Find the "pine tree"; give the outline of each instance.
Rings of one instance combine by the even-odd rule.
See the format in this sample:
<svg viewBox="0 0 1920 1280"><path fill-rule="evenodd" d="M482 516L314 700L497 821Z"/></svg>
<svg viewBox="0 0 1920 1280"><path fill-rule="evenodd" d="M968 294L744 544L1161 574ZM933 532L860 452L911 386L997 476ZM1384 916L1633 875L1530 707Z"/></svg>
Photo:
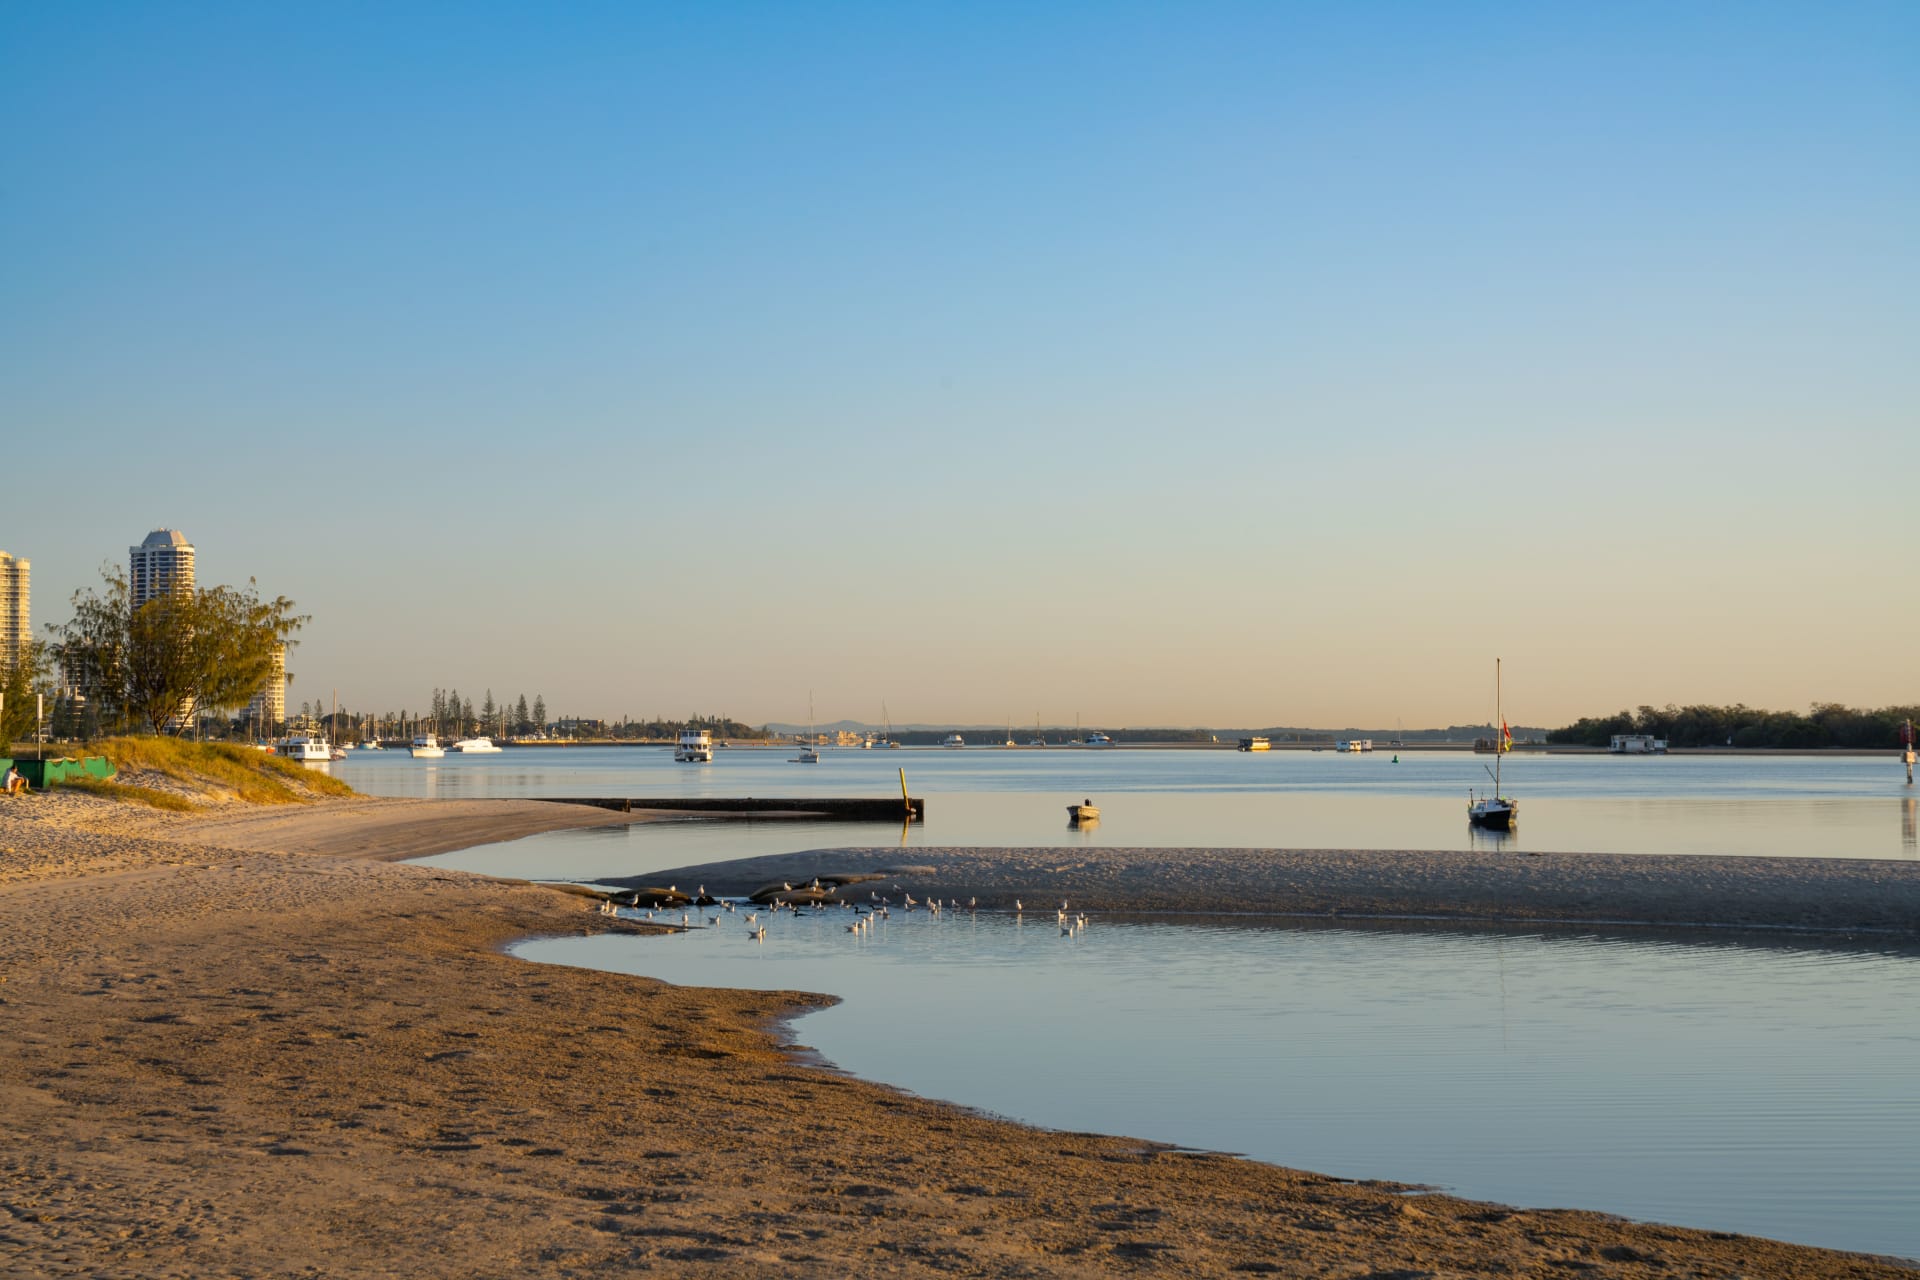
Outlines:
<svg viewBox="0 0 1920 1280"><path fill-rule="evenodd" d="M530 726L530 713L528 703L525 697L522 693L518 698L513 714L517 733L525 733Z"/></svg>
<svg viewBox="0 0 1920 1280"><path fill-rule="evenodd" d="M492 727L495 723L498 711L490 687L486 691L483 705L480 711L480 716L483 727Z"/></svg>
<svg viewBox="0 0 1920 1280"><path fill-rule="evenodd" d="M537 731L544 733L547 727L547 710L543 696L537 694L533 705L532 714L534 725Z"/></svg>

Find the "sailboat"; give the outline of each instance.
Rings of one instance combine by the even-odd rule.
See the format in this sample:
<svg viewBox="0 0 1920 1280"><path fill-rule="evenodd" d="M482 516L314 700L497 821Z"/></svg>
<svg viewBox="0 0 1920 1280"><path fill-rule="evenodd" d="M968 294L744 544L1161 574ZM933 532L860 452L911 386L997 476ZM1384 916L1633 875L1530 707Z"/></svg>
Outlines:
<svg viewBox="0 0 1920 1280"><path fill-rule="evenodd" d="M814 721L815 716L813 698L810 691L809 700L809 730L806 745L789 761L795 763L816 764L820 762L820 753L818 749Z"/></svg>
<svg viewBox="0 0 1920 1280"><path fill-rule="evenodd" d="M1512 736L1501 711L1500 682L1500 659L1496 658L1496 719L1499 724L1499 736L1496 742L1496 761L1493 771L1494 787L1492 795L1476 799L1470 789L1468 816L1470 824L1492 830L1509 831L1517 817L1517 802L1501 794L1500 766L1504 754L1511 750Z"/></svg>

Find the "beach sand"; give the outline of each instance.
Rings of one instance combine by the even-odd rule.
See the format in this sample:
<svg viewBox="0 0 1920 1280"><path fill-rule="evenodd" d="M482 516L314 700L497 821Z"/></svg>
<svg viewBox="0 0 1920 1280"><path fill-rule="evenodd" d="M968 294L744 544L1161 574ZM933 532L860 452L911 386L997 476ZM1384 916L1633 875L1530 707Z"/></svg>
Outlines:
<svg viewBox="0 0 1920 1280"><path fill-rule="evenodd" d="M528 802L492 813L455 802L346 802L200 818L137 813L73 795L0 807L0 1272L39 1276L569 1276L651 1268L719 1274L1331 1276L1889 1277L1920 1272L1889 1261L1573 1212L1513 1210L1139 1142L1026 1128L808 1066L780 1049L781 1017L824 1003L820 996L675 988L640 978L525 963L501 950L519 937L630 929L555 889L379 860L492 833L611 818Z"/></svg>

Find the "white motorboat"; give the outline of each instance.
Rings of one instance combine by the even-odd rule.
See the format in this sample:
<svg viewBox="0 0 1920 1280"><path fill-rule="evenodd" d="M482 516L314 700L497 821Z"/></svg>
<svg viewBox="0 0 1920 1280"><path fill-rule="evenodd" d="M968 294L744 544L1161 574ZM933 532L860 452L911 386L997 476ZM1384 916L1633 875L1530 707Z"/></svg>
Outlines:
<svg viewBox="0 0 1920 1280"><path fill-rule="evenodd" d="M414 737L410 751L412 757L435 759L444 757L446 751L438 744L436 736L432 734L424 734Z"/></svg>
<svg viewBox="0 0 1920 1280"><path fill-rule="evenodd" d="M946 748L953 748L955 749L964 748L966 744L962 735L958 733L954 733L949 735L943 740L941 745Z"/></svg>
<svg viewBox="0 0 1920 1280"><path fill-rule="evenodd" d="M1103 732L1095 731L1088 734L1083 744L1087 747L1111 747L1115 745L1114 740Z"/></svg>
<svg viewBox="0 0 1920 1280"><path fill-rule="evenodd" d="M499 753L504 750L485 735L456 741L445 749L464 754L476 754Z"/></svg>
<svg viewBox="0 0 1920 1280"><path fill-rule="evenodd" d="M703 730L684 730L679 735L674 754L675 761L680 762L710 763L713 758L713 744L711 732Z"/></svg>
<svg viewBox="0 0 1920 1280"><path fill-rule="evenodd" d="M275 753L286 759L304 762L329 762L334 758L330 744L324 735L310 731L292 732L276 746Z"/></svg>

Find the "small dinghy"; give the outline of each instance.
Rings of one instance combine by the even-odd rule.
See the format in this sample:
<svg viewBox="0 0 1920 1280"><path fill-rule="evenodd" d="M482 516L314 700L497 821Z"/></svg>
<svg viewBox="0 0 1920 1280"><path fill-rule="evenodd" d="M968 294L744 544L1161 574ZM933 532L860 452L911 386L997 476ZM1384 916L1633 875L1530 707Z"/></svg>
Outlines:
<svg viewBox="0 0 1920 1280"><path fill-rule="evenodd" d="M1084 825L1098 822L1100 817L1100 810L1089 800L1083 803L1067 805L1067 810L1069 815L1070 825Z"/></svg>

